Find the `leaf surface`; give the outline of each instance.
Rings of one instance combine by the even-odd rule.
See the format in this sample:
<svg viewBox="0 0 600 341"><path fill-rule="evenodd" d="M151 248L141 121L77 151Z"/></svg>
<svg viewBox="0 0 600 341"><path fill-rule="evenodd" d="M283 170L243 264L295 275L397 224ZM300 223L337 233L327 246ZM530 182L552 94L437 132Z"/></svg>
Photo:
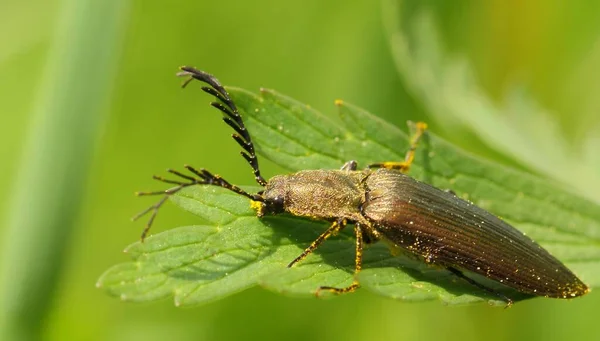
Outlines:
<svg viewBox="0 0 600 341"><path fill-rule="evenodd" d="M325 242L312 254L292 268L285 267L326 228L328 224L289 216L273 216L257 218L247 199L219 187L197 187L184 190L172 198L174 203L206 221L208 225L179 227L150 237L143 243L134 243L126 249L134 261L114 266L102 275L98 284L111 294L131 301L147 301L173 296L177 305L192 305L214 300L258 284L277 292L298 296L312 296L320 286L345 287L352 282L354 263L354 241L351 228ZM530 236L563 262L591 287L600 286L600 210L597 205L560 189L545 180L473 157L442 140L429 131L419 147L411 176L440 188L451 189L460 196L499 216ZM303 169L337 169L346 161L355 160L363 167L372 162L402 160L408 147L408 136L396 127L357 107L337 101L341 125L306 105L270 90L262 90L260 96L240 89L229 89L243 116L261 157L266 158L292 172ZM365 249L363 270L358 278L363 288L384 296L409 301L438 299L447 304L464 304L488 300L492 304L504 304L457 278L444 269L429 266L411 257L393 255L381 241ZM511 289L496 287L511 297L524 298ZM247 191L256 192L261 188L248 186ZM498 284L485 282L494 288Z"/></svg>

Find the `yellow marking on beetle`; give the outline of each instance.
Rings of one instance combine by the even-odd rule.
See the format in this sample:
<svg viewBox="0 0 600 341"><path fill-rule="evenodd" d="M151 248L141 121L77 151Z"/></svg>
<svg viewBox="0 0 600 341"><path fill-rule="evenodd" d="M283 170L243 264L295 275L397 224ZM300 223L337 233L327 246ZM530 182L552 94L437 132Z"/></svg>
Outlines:
<svg viewBox="0 0 600 341"><path fill-rule="evenodd" d="M250 203L250 207L256 211L258 216L261 217L263 214L264 207L263 203L259 201L251 200Z"/></svg>

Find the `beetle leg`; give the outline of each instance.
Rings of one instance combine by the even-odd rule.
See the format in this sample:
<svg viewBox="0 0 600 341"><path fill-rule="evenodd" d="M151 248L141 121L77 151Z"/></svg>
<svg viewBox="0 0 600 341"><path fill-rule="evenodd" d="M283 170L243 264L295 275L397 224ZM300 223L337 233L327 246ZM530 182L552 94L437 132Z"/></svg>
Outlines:
<svg viewBox="0 0 600 341"><path fill-rule="evenodd" d="M353 160L346 162L341 168L341 170L350 171L355 171L357 168L357 162L354 160Z"/></svg>
<svg viewBox="0 0 600 341"><path fill-rule="evenodd" d="M466 281L470 284L491 294L498 297L507 303L506 308L511 307L514 301L503 294L495 290L485 286L466 276L459 270L453 267L446 267L450 272Z"/></svg>
<svg viewBox="0 0 600 341"><path fill-rule="evenodd" d="M411 138L410 143L410 147L405 156L404 161L398 162L394 161L384 162L371 164L367 167L372 168L379 168L396 169L404 173L408 172L413 161L414 161L415 153L419 141L427 128L427 124L423 122L417 122L415 125L416 131Z"/></svg>
<svg viewBox="0 0 600 341"><path fill-rule="evenodd" d="M335 235L345 227L347 223L346 219L340 219L333 222L333 224L305 249L301 255L297 257L291 262L289 263L287 267L291 267L308 256L311 253L324 241L332 235Z"/></svg>
<svg viewBox="0 0 600 341"><path fill-rule="evenodd" d="M365 244L372 244L380 240L381 239L381 235L376 230L372 229L362 229L361 234L362 232L362 237L364 245Z"/></svg>
<svg viewBox="0 0 600 341"><path fill-rule="evenodd" d="M344 288L340 288L325 286L320 287L316 292L316 296L319 296L321 291L325 290L331 292L335 294L339 294L352 292L359 288L360 286L356 278L357 274L361 271L362 267L363 245L364 247L363 238L363 231L360 223L356 223L354 231L355 231L356 243L355 263L355 267L353 283L349 286Z"/></svg>

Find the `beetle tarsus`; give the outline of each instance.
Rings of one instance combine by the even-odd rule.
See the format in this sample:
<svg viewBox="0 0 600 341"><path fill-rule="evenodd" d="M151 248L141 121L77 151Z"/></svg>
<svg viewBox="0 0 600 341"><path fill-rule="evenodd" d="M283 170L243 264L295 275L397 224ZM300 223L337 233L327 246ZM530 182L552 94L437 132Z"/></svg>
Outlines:
<svg viewBox="0 0 600 341"><path fill-rule="evenodd" d="M414 161L415 154L418 144L425 132L427 128L427 124L423 122L417 122L414 126L415 131L410 140L410 147L405 156L404 161L399 162L393 161L387 162L375 163L368 165L368 168L380 168L395 169L403 173L407 173L409 171L413 161ZM409 122L409 126L413 127L412 122Z"/></svg>
<svg viewBox="0 0 600 341"><path fill-rule="evenodd" d="M355 281L350 286L343 288L338 288L334 287L324 286L319 287L315 293L315 297L320 297L322 291L328 291L334 294L343 294L353 292L359 288L360 288L359 282Z"/></svg>
<svg viewBox="0 0 600 341"><path fill-rule="evenodd" d="M355 259L355 270L353 275L354 277L353 283L349 286L344 288L339 288L327 286L322 286L318 288L315 294L319 298L321 291L328 291L335 294L342 294L352 292L359 288L360 285L356 278L358 274L362 269L363 243L363 234L364 232L361 227L361 224L357 223L356 222L354 231L356 240Z"/></svg>

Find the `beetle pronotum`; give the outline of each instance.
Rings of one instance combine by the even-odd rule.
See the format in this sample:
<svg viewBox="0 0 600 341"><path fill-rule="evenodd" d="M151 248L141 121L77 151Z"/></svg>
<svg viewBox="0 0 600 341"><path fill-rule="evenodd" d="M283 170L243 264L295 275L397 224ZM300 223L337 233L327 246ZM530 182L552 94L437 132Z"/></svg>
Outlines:
<svg viewBox="0 0 600 341"><path fill-rule="evenodd" d="M256 181L265 190L251 194L204 169L198 169L185 165L189 175L173 170L167 171L182 180L170 180L156 175L154 179L177 186L163 191L136 193L140 195L165 195L158 202L137 215L134 220L151 212L151 216L141 236L142 242L147 235L159 208L163 205L167 198L184 188L197 185L212 185L222 187L249 198L259 217L283 213L331 222L330 226L296 258L289 263L290 267L302 260L328 238L352 223L356 240L355 263L355 274L361 270L364 244L383 239L429 263L439 265L467 282L504 300L511 306L512 299L464 275L463 270L479 274L526 294L558 298L570 298L586 294L590 289L559 261L528 237L492 214L448 192L418 181L404 174L409 171L418 143L426 128L425 123L419 123L404 160L400 162L383 162L370 165L367 169L358 170L356 161L349 161L338 170L305 170L285 175L278 175L266 180L261 174L253 143L235 104L219 81L209 74L190 67L183 67L178 75L188 77L183 86L195 79L208 85L201 88L219 101L210 103L224 114L223 120L235 131L233 138L243 149L241 154L251 166ZM317 291L326 290L335 293L353 292L360 284L355 280L351 285L341 288L320 286Z"/></svg>

